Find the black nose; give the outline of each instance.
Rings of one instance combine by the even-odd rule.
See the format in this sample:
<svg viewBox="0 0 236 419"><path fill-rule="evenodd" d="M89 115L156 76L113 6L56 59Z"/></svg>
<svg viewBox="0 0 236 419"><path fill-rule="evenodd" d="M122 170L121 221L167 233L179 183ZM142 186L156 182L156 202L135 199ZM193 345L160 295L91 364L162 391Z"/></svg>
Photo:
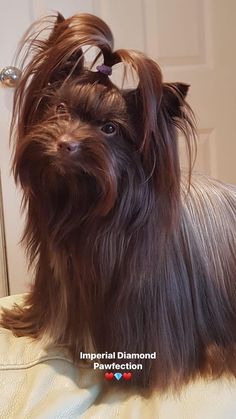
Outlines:
<svg viewBox="0 0 236 419"><path fill-rule="evenodd" d="M70 154L74 153L78 151L79 146L78 142L70 141L60 141L58 144L58 148L61 152L65 153Z"/></svg>

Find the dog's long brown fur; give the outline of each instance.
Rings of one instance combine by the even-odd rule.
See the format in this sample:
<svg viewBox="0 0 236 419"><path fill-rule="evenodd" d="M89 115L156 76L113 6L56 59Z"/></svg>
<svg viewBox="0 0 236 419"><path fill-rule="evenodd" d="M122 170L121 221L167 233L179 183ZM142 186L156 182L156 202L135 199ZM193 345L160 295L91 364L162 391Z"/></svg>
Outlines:
<svg viewBox="0 0 236 419"><path fill-rule="evenodd" d="M113 51L113 36L106 24L97 17L85 14L77 15L65 20L59 13L50 35L45 38L38 23L32 26L23 40L27 50L23 60L24 72L15 94L12 127L12 132L16 140L13 167L16 180L20 182L24 195L23 202L27 217L24 238L31 264L36 264L35 282L25 301L25 306L5 311L1 323L19 336L26 335L38 339L48 337L52 343L68 345L75 362L79 360L79 351L93 347L94 352L125 351L129 353L157 353L157 360L145 359L142 371L133 373L133 383L141 387L162 390L178 388L198 376L217 376L225 373L236 374L236 188L203 176L181 179L177 135L180 129L185 135L190 161L194 143L194 128L193 115L185 100L188 86L181 83L163 83L160 69L157 64L142 53L124 50ZM132 66L138 75L139 83L137 89L130 91L119 89L110 81L107 75L84 69L82 47L86 45L97 46L102 52L105 64L110 67L121 61ZM62 152L61 146L72 141L78 148L76 152ZM48 17L39 23L48 29ZM111 133L105 132L110 123L115 131Z"/></svg>

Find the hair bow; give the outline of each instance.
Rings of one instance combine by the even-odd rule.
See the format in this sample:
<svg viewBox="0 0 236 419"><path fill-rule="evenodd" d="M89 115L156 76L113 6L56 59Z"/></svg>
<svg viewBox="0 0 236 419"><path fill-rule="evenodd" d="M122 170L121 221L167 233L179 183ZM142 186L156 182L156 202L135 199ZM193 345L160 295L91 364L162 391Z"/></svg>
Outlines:
<svg viewBox="0 0 236 419"><path fill-rule="evenodd" d="M137 89L139 83L139 79L137 73L134 69L130 64L124 62L120 62L112 66L104 65L104 58L102 52L98 47L92 46L84 46L82 47L84 63L84 67L91 71L95 72L99 72L107 76L110 80L118 89L123 90L133 90Z"/></svg>

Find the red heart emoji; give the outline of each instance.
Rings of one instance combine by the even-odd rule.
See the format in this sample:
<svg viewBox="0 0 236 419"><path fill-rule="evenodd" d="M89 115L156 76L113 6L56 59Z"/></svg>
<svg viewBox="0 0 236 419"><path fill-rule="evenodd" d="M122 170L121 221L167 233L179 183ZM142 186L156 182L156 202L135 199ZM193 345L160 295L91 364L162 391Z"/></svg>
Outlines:
<svg viewBox="0 0 236 419"><path fill-rule="evenodd" d="M132 376L132 373L128 372L130 373L123 373L123 378L126 380L130 380Z"/></svg>
<svg viewBox="0 0 236 419"><path fill-rule="evenodd" d="M104 374L106 375L104 375L107 380L112 380L114 375L112 372L108 373L108 372Z"/></svg>

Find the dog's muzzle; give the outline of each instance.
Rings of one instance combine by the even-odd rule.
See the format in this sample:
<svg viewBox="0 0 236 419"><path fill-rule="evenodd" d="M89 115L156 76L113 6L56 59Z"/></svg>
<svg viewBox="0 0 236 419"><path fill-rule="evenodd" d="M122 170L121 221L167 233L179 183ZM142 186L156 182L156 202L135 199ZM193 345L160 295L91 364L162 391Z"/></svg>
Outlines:
<svg viewBox="0 0 236 419"><path fill-rule="evenodd" d="M63 155L64 155L68 156L76 153L79 149L79 143L72 140L73 141L63 141L61 140L58 144L58 151Z"/></svg>

